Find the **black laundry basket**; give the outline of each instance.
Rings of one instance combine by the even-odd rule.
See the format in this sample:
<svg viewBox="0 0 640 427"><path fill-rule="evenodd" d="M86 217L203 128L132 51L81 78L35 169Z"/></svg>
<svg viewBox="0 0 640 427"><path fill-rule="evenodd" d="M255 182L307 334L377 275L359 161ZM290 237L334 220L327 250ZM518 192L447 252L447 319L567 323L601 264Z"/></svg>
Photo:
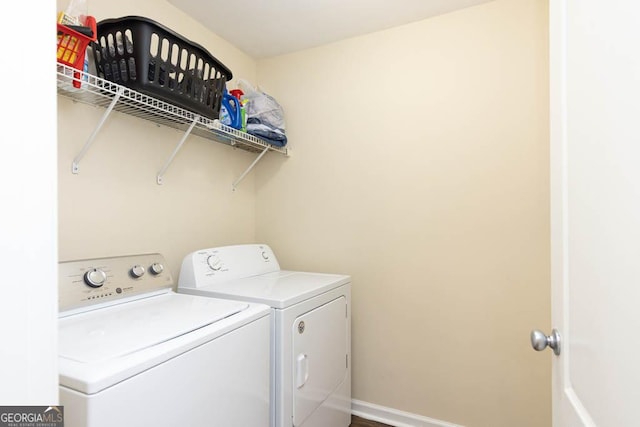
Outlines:
<svg viewBox="0 0 640 427"><path fill-rule="evenodd" d="M127 16L122 18L101 20L97 25L97 40L93 50L98 77L105 79L202 115L212 119L218 118L223 92L226 82L232 79L232 72L201 46L188 40L164 26L150 19L137 16Z"/></svg>

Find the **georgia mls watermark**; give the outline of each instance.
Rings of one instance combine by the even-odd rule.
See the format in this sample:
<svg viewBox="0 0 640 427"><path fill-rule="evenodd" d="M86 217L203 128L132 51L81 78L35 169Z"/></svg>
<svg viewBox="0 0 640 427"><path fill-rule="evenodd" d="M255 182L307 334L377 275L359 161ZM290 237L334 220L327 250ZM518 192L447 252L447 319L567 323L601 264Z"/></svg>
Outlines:
<svg viewBox="0 0 640 427"><path fill-rule="evenodd" d="M64 427L64 413L63 406L0 406L0 427Z"/></svg>

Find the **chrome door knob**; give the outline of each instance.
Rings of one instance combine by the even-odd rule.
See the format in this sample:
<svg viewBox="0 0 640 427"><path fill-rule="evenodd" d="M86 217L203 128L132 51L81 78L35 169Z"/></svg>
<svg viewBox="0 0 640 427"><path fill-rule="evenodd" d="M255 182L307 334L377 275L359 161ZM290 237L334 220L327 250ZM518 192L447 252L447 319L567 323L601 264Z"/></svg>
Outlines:
<svg viewBox="0 0 640 427"><path fill-rule="evenodd" d="M551 335L547 336L541 331L537 330L533 330L530 336L532 348L537 351L542 351L548 346L553 350L555 355L560 355L561 349L560 340L561 342L560 336L557 330L553 328Z"/></svg>

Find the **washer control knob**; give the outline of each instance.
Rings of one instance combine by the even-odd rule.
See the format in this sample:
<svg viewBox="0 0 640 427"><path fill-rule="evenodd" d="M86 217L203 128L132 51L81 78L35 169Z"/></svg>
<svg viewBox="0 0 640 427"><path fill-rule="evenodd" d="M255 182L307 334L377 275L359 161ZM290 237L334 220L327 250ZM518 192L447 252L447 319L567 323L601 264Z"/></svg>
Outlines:
<svg viewBox="0 0 640 427"><path fill-rule="evenodd" d="M215 255L212 255L207 258L207 263L210 268L215 271L219 271L222 267L222 261L219 257Z"/></svg>
<svg viewBox="0 0 640 427"><path fill-rule="evenodd" d="M146 272L145 268L141 265L137 265L133 266L130 271L130 275L134 278L138 278L142 277L145 273Z"/></svg>
<svg viewBox="0 0 640 427"><path fill-rule="evenodd" d="M269 256L267 252L263 250L261 254L263 259L268 261L269 260Z"/></svg>
<svg viewBox="0 0 640 427"><path fill-rule="evenodd" d="M150 266L150 270L153 275L157 275L161 274L164 270L164 266L162 264L158 263L154 263Z"/></svg>
<svg viewBox="0 0 640 427"><path fill-rule="evenodd" d="M102 286L105 282L107 278L106 273L102 270L98 268L93 268L89 270L84 274L84 282L89 286L94 288L98 288Z"/></svg>

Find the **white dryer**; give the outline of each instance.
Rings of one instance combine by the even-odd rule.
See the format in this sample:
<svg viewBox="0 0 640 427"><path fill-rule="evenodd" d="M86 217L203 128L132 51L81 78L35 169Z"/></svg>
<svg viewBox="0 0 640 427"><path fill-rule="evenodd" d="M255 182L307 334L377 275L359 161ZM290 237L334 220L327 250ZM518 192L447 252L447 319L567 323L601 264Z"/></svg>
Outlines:
<svg viewBox="0 0 640 427"><path fill-rule="evenodd" d="M174 292L172 277L164 267L165 261L159 253L130 256L59 262L59 379L60 404L64 406L65 427L127 427L142 426L167 427L238 426L270 426L270 308L266 305L185 295Z"/></svg>
<svg viewBox="0 0 640 427"><path fill-rule="evenodd" d="M272 427L347 427L351 423L351 278L347 275L328 274L281 270L274 254L268 245L236 245L201 250L191 253L183 260L177 292L270 305L273 313L272 336L272 396Z"/></svg>

